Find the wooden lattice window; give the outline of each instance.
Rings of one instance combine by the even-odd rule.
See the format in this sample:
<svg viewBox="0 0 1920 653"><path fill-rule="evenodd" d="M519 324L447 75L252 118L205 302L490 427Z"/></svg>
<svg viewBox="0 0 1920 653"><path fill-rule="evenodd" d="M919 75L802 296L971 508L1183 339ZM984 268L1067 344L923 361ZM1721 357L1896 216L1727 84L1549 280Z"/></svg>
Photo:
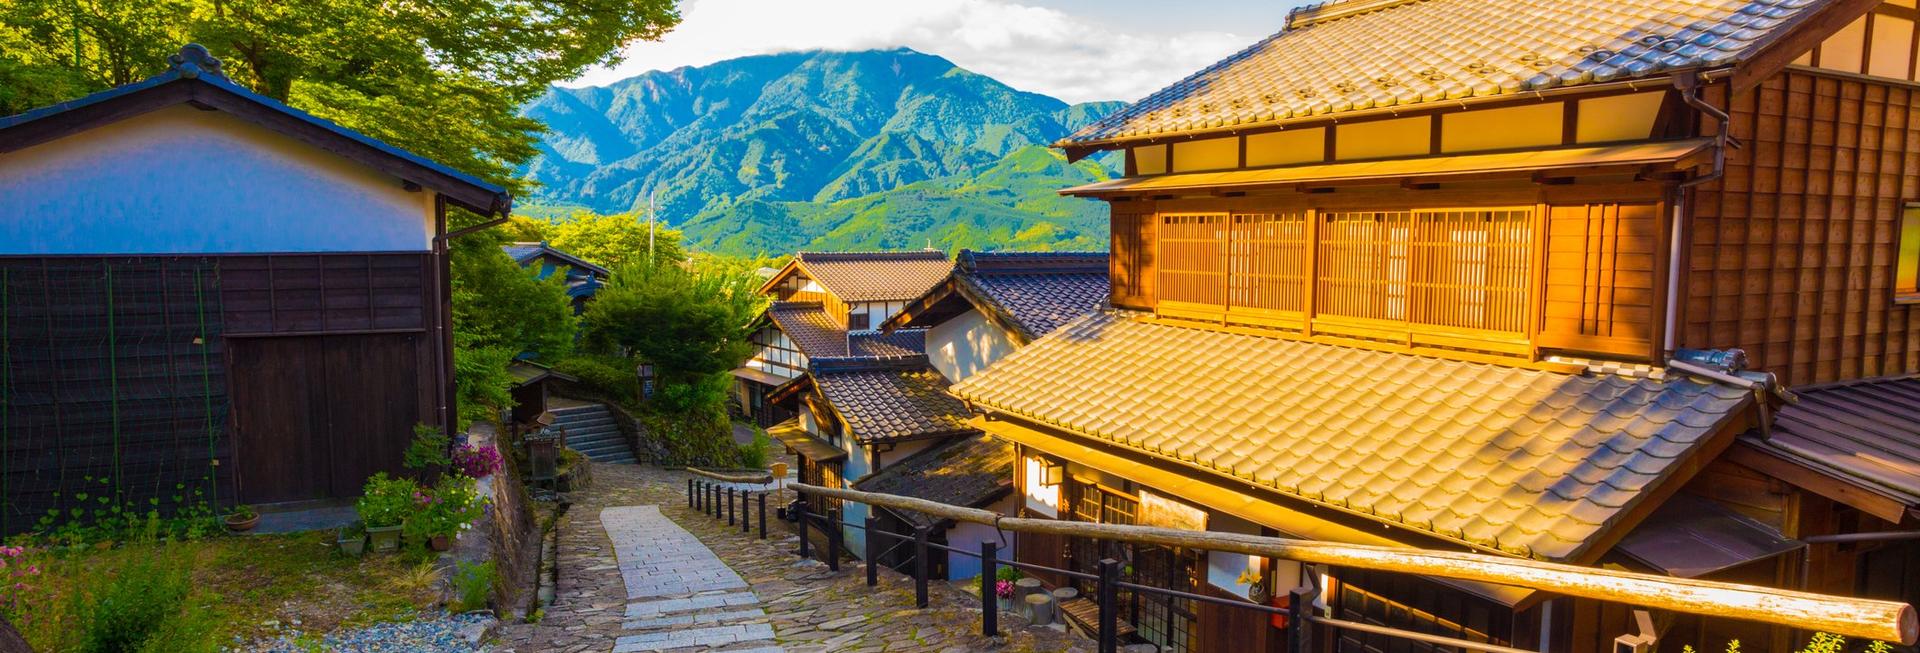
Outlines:
<svg viewBox="0 0 1920 653"><path fill-rule="evenodd" d="M1320 268L1316 300L1316 313L1322 314L1398 321L1406 319L1411 251L1409 243L1414 214L1408 210L1383 212L1335 212L1323 214L1319 242Z"/></svg>
<svg viewBox="0 0 1920 653"><path fill-rule="evenodd" d="M1227 215L1223 213L1205 214L1163 214L1160 218L1159 249L1159 292L1162 300L1221 306L1225 298L1225 260Z"/></svg>
<svg viewBox="0 0 1920 653"><path fill-rule="evenodd" d="M1233 214L1230 219L1228 277L1228 302L1230 306L1289 311L1303 310L1308 254L1308 224L1304 211L1285 214Z"/></svg>
<svg viewBox="0 0 1920 653"><path fill-rule="evenodd" d="M1920 206L1907 206L1902 213L1896 255L1896 269L1895 290L1897 299L1902 302L1920 302Z"/></svg>
<svg viewBox="0 0 1920 653"><path fill-rule="evenodd" d="M1325 214L1321 225L1320 270L1316 312L1320 314L1404 322L1426 325L1518 333L1524 330L1532 221L1530 211L1523 209L1431 210L1383 212L1339 212Z"/></svg>

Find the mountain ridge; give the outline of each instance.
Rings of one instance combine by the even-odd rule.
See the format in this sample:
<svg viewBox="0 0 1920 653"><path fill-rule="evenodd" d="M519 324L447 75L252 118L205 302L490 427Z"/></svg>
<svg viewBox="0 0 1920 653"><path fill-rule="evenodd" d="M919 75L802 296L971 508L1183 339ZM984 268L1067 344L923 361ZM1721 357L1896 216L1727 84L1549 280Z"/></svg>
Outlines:
<svg viewBox="0 0 1920 653"><path fill-rule="evenodd" d="M689 246L730 254L782 253L823 241L866 247L915 238L956 247L999 245L984 239L1004 236L1026 247L1106 243L1104 214L1089 202L1057 197L1057 187L1111 177L1104 159L1069 164L1047 145L1122 105L1116 102L1070 104L1038 93L1021 91L935 56L900 47L892 50L794 52L743 57L709 65L648 72L602 86L552 89L522 110L550 126L525 174L542 185L532 200L611 213L643 208L654 199L665 222L686 231ZM996 190L968 182L986 174L1006 184ZM860 237L840 231L859 224ZM1004 174L1022 168L1032 175Z"/></svg>

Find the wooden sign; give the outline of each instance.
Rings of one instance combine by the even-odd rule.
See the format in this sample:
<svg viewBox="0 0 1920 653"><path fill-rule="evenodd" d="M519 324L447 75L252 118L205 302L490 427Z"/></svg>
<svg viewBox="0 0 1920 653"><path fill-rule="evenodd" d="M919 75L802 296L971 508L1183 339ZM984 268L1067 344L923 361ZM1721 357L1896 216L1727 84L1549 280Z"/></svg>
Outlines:
<svg viewBox="0 0 1920 653"><path fill-rule="evenodd" d="M1155 526L1185 530L1205 531L1207 527L1207 513L1203 510L1153 493L1143 489L1139 492L1138 513L1135 519L1139 525Z"/></svg>

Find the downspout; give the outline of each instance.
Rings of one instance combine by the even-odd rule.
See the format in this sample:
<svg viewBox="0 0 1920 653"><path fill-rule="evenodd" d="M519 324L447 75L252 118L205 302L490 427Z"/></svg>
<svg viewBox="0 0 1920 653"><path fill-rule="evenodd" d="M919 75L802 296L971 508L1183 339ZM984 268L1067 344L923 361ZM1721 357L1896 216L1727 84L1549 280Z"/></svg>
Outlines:
<svg viewBox="0 0 1920 653"><path fill-rule="evenodd" d="M450 241L454 238L496 226L506 222L510 211L510 200L503 194L497 198L492 207L500 217L448 232L448 210L445 197L436 193L434 198L435 226L436 233L431 242L431 250L434 260L432 274L437 296L434 307L436 340L444 354L444 360L437 365L435 374L444 431L451 437L458 430L457 389L454 384L455 370L452 336L451 297ZM449 453L454 441L449 437Z"/></svg>
<svg viewBox="0 0 1920 653"><path fill-rule="evenodd" d="M1700 96L1703 76L1697 71L1690 74L1673 76L1673 84L1686 105L1714 119L1718 125L1715 136L1712 167L1707 174L1680 183L1677 188L1678 192L1672 211L1663 346L1668 357L1678 348L1676 342L1680 289L1679 285L1681 260L1686 241L1686 207L1694 187L1719 180L1724 176L1727 149L1739 149L1741 143L1730 135L1731 118L1725 111L1706 102Z"/></svg>

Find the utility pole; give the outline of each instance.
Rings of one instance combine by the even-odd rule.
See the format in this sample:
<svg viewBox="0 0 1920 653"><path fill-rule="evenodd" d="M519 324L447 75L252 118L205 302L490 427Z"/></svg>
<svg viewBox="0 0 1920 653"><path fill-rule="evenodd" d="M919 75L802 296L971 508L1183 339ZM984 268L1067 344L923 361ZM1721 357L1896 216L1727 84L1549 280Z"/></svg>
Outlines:
<svg viewBox="0 0 1920 653"><path fill-rule="evenodd" d="M649 191L649 205L648 209L649 233L648 257L649 265L654 264L655 240L655 225L657 189Z"/></svg>

